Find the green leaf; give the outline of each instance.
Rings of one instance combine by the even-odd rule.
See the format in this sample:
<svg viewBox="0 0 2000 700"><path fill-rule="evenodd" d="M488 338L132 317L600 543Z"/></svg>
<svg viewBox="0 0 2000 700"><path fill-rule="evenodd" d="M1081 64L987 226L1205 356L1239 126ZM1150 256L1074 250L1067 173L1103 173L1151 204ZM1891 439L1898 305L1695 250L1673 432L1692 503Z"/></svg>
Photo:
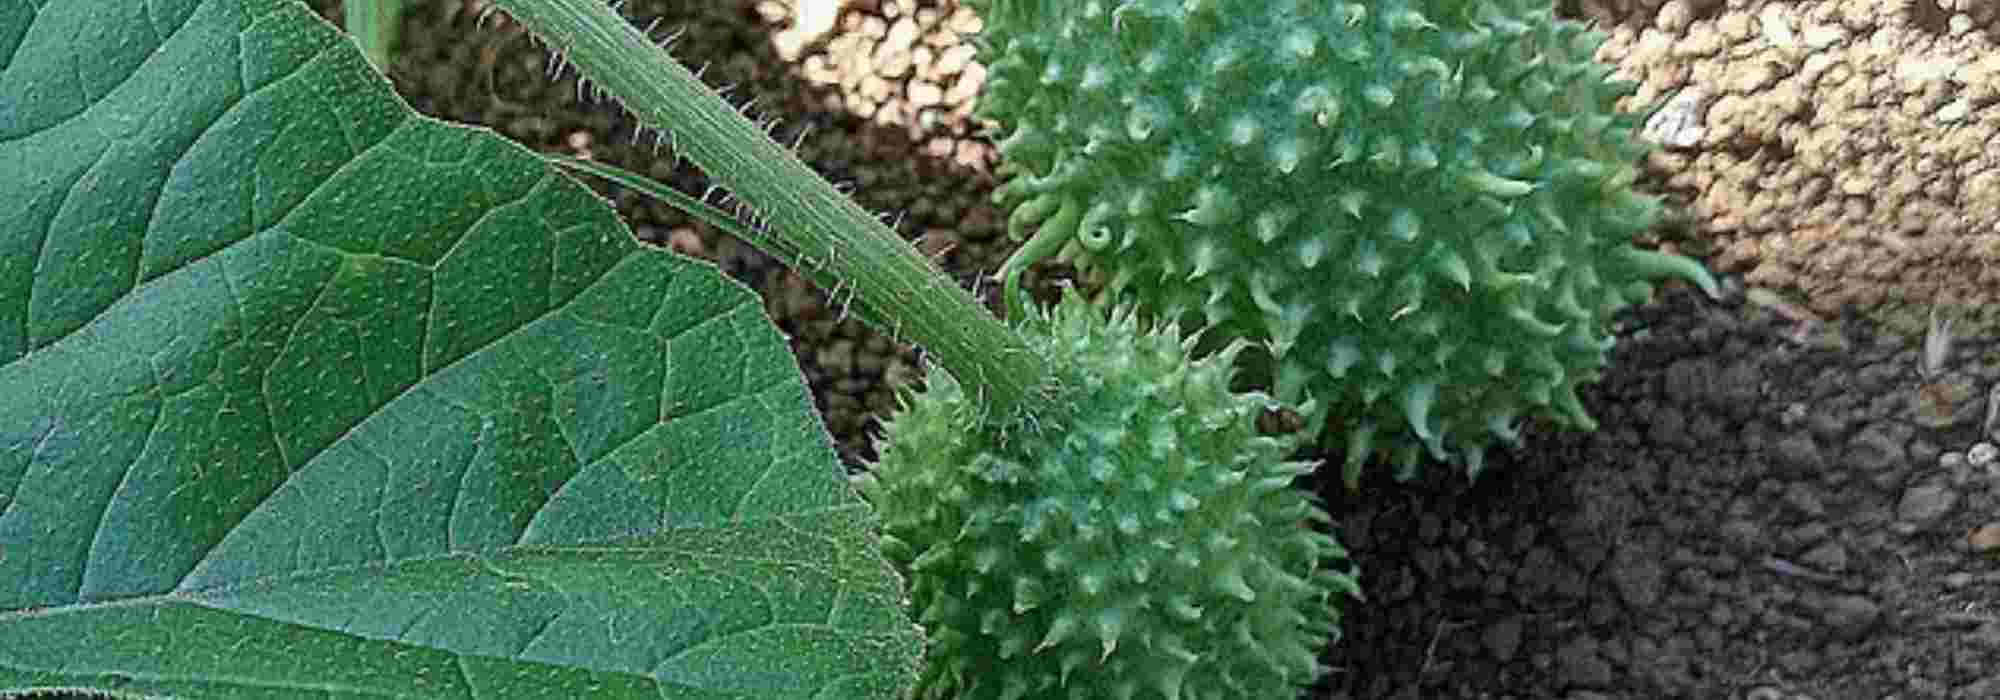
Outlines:
<svg viewBox="0 0 2000 700"><path fill-rule="evenodd" d="M350 44L294 0L64 0L0 3L0 267L0 694L60 686L186 697L898 698L913 679L923 640L900 612L901 585L875 549L873 516L849 488L784 342L749 292L703 264L639 246L605 204L528 152L483 130L452 127L413 114Z"/></svg>

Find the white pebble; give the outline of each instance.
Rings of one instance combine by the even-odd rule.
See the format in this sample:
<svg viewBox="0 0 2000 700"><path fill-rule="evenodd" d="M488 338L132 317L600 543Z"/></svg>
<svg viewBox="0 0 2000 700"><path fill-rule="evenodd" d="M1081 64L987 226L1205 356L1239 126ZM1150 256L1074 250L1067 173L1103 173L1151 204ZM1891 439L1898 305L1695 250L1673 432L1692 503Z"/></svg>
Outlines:
<svg viewBox="0 0 2000 700"><path fill-rule="evenodd" d="M1939 466L1947 470L1956 470L1967 465L1967 457L1966 453L1953 451L1944 453L1939 456Z"/></svg>
<svg viewBox="0 0 2000 700"><path fill-rule="evenodd" d="M1994 462L1995 458L2000 456L2000 448L1989 442L1979 442L1971 447L1966 454L1966 459L1969 464L1976 467L1985 466Z"/></svg>

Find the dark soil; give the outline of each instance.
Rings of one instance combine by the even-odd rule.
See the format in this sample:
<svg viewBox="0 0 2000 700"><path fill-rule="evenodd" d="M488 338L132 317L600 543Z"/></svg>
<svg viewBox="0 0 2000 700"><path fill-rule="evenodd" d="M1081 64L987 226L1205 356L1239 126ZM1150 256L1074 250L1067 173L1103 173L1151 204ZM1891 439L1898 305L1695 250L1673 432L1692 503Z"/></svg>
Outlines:
<svg viewBox="0 0 2000 700"><path fill-rule="evenodd" d="M1496 455L1478 484L1439 468L1409 485L1376 480L1347 495L1331 473L1319 484L1363 573L1368 600L1347 611L1345 637L1324 659L1334 669L1312 698L1817 699L2000 698L2000 463L1988 432L1986 397L2000 371L1990 338L1960 338L1943 372L1919 376L1919 338L1885 331L1867 319L1816 317L1746 291L1740 275L1726 275L1730 294L1720 302L1677 291L1629 314L1609 373L1584 396L1603 429L1591 434L1536 432L1520 452ZM907 215L900 229L969 285L1006 255L998 214L984 204L992 157L959 107L928 111L896 101L910 83L843 78L811 81L777 55L767 38L782 22L771 4L634 0L626 8L640 25L665 17L658 34L692 26L675 53L716 84L733 83L786 125L819 125L801 153L831 179L855 183L866 206ZM632 124L614 107L575 100L574 76L546 77L547 57L509 25L474 26L475 1L442 0L407 17L406 48L390 75L417 108L453 120L484 123L535 148L593 154L701 193L700 175L631 142ZM916 353L839 318L820 294L759 255L628 193L604 190L643 238L707 257L764 294L773 317L792 336L805 372L847 458L866 458L869 422L915 374ZM936 1L850 1L833 35L805 49L800 65L821 56L820 71L884 71L870 50L901 15L945 23Z"/></svg>
<svg viewBox="0 0 2000 700"><path fill-rule="evenodd" d="M1369 602L1352 607L1327 698L1727 698L1760 699L1995 698L2000 689L2000 566L1991 552L1974 552L1967 534L2000 518L2000 465L1982 433L1984 397L1935 410L1916 375L1917 355L1899 335L1876 336L1858 321L1800 339L1793 323L1735 298L1718 303L1680 292L1634 314L1607 378L1584 398L1604 427L1596 434L1542 433L1471 486L1457 475L1434 472L1420 484L1366 483L1359 497L1345 497L1331 478L1320 487L1341 514L1342 538L1357 553ZM1967 362L1950 381L1990 386L1995 367ZM1989 356L1992 343L1960 341L1960 357Z"/></svg>

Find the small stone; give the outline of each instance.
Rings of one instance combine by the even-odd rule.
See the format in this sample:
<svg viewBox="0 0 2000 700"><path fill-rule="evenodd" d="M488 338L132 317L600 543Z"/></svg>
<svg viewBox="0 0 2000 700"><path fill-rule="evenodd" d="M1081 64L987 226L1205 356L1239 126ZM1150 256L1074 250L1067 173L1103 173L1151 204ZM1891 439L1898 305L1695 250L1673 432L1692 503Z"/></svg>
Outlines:
<svg viewBox="0 0 2000 700"><path fill-rule="evenodd" d="M976 97L984 83L986 75L986 70L981 64L973 63L968 66L951 85L944 98L945 104L960 105L969 102Z"/></svg>
<svg viewBox="0 0 2000 700"><path fill-rule="evenodd" d="M1823 500L1815 489L1805 483L1795 482L1785 488L1782 498L1784 502L1804 515L1815 518L1823 516L1826 510Z"/></svg>
<svg viewBox="0 0 2000 700"><path fill-rule="evenodd" d="M913 47L920 34L920 29L912 18L903 18L895 23L888 31L882 42L884 47L889 47L895 50L907 50Z"/></svg>
<svg viewBox="0 0 2000 700"><path fill-rule="evenodd" d="M1846 39L1847 35L1840 27L1832 25L1814 25L1806 28L1803 34L1804 43L1809 47L1815 50L1821 50Z"/></svg>
<svg viewBox="0 0 2000 700"><path fill-rule="evenodd" d="M969 35L978 33L983 27L983 22L976 12L969 7L962 6L953 13L945 24L950 30L960 34Z"/></svg>
<svg viewBox="0 0 2000 700"><path fill-rule="evenodd" d="M1966 453L1965 458L1968 464L1975 467L1984 467L1994 462L1995 458L2000 456L2000 448L1988 442L1975 443Z"/></svg>
<svg viewBox="0 0 2000 700"><path fill-rule="evenodd" d="M1899 520L1921 527L1933 524L1953 510L1958 500L1958 494L1947 486L1942 484L1927 484L1907 489L1899 502L1897 511Z"/></svg>
<svg viewBox="0 0 2000 700"><path fill-rule="evenodd" d="M1655 26L1665 32L1676 34L1686 31L1691 21L1692 13L1685 0L1670 0L1660 7L1655 17Z"/></svg>
<svg viewBox="0 0 2000 700"><path fill-rule="evenodd" d="M1822 544L1810 550L1801 556L1801 561L1807 565L1823 572L1832 573L1843 573L1848 567L1848 553L1844 546L1837 542L1830 541Z"/></svg>
<svg viewBox="0 0 2000 700"><path fill-rule="evenodd" d="M1960 13L1952 15L1948 21L1948 31L1950 36L1957 37L1962 35L1971 30L1975 25L1974 21L1970 16Z"/></svg>
<svg viewBox="0 0 2000 700"><path fill-rule="evenodd" d="M867 37L879 39L888 33L888 25L882 18L866 13L857 13L853 16L860 17L860 25L854 30L859 34Z"/></svg>
<svg viewBox="0 0 2000 700"><path fill-rule="evenodd" d="M1779 656L1777 660L1780 667L1793 676L1809 676L1815 668L1819 666L1821 662L1819 655L1807 650L1800 649L1785 653Z"/></svg>
<svg viewBox="0 0 2000 700"><path fill-rule="evenodd" d="M1602 658L1598 642L1588 637L1580 637L1559 649L1557 653L1557 677L1568 685L1590 687L1604 687L1612 681L1613 674L1610 665Z"/></svg>
<svg viewBox="0 0 2000 700"><path fill-rule="evenodd" d="M1910 455L1906 445L1908 437L1907 429L1880 423L1872 423L1865 427L1850 441L1846 459L1848 464L1860 471L1870 473L1896 470L1904 465Z"/></svg>
<svg viewBox="0 0 2000 700"><path fill-rule="evenodd" d="M1933 118L1941 124L1952 124L1965 120L1972 108L1971 101L1965 97L1947 104L1940 108L1934 113Z"/></svg>
<svg viewBox="0 0 2000 700"><path fill-rule="evenodd" d="M1786 436L1778 441L1774 446L1776 452L1782 463L1795 473L1802 474L1810 473L1825 466L1818 446L1809 434L1798 433Z"/></svg>
<svg viewBox="0 0 2000 700"><path fill-rule="evenodd" d="M1974 552L1989 553L2000 551L2000 521L1988 523L1972 531L1967 537L1967 541Z"/></svg>
<svg viewBox="0 0 2000 700"><path fill-rule="evenodd" d="M885 44L874 53L874 68L875 76L886 78L900 78L909 73L915 63L911 52L904 49L890 50L889 45Z"/></svg>
<svg viewBox="0 0 2000 700"><path fill-rule="evenodd" d="M1757 522L1746 519L1736 519L1723 524L1719 531L1722 539L1738 552L1749 555L1761 555L1768 552L1771 546L1764 531Z"/></svg>
<svg viewBox="0 0 2000 700"><path fill-rule="evenodd" d="M1778 72L1771 63L1759 63L1731 70L1727 86L1729 91L1741 94L1752 94L1762 91L1778 79Z"/></svg>
<svg viewBox="0 0 2000 700"><path fill-rule="evenodd" d="M1804 403L1794 402L1788 404L1780 415L1780 425L1786 428L1792 428L1811 417L1809 410Z"/></svg>
<svg viewBox="0 0 2000 700"><path fill-rule="evenodd" d="M933 69L940 75L954 75L964 70L966 66L970 64L976 55L976 47L970 44L960 44L946 49L938 58Z"/></svg>
<svg viewBox="0 0 2000 700"><path fill-rule="evenodd" d="M1716 55L1722 50L1724 42L1722 36L1710 26L1696 26L1691 28L1685 38L1674 43L1673 53L1677 58L1690 59Z"/></svg>
<svg viewBox="0 0 2000 700"><path fill-rule="evenodd" d="M669 233L668 240L670 248L679 253L693 257L707 257L706 247L700 237L691 227L677 227Z"/></svg>
<svg viewBox="0 0 2000 700"><path fill-rule="evenodd" d="M1938 459L1944 451L1934 443L1924 438L1918 438L1910 441L1907 450L1908 456L1916 463L1932 462Z"/></svg>
<svg viewBox="0 0 2000 700"><path fill-rule="evenodd" d="M1749 691L1745 696L1745 700L1787 700L1788 696L1781 690L1775 687L1769 686L1759 686Z"/></svg>
<svg viewBox="0 0 2000 700"><path fill-rule="evenodd" d="M943 97L943 91L937 85L923 81L912 81L908 84L907 97L912 106L919 108L930 106L940 103Z"/></svg>
<svg viewBox="0 0 2000 700"><path fill-rule="evenodd" d="M1752 18L1748 12L1725 13L1716 23L1716 28L1718 32L1732 43L1741 43L1747 41L1757 34L1757 27L1751 23Z"/></svg>
<svg viewBox="0 0 2000 700"><path fill-rule="evenodd" d="M1881 606L1867 597L1856 595L1844 595L1831 598L1819 610L1820 618L1838 635L1848 639L1856 639L1862 637L1874 627L1881 617Z"/></svg>
<svg viewBox="0 0 2000 700"><path fill-rule="evenodd" d="M1781 544L1785 545L1786 549L1794 551L1815 545L1824 541L1831 535L1831 529L1823 522L1809 522L1786 532L1782 535Z"/></svg>
<svg viewBox="0 0 2000 700"><path fill-rule="evenodd" d="M1975 646L2000 650L2000 622L1989 621L1982 624L1972 632L1964 636L1964 640Z"/></svg>
<svg viewBox="0 0 2000 700"><path fill-rule="evenodd" d="M854 366L854 345L852 341L842 340L820 350L816 358L819 365L833 372L838 376L844 376L851 373Z"/></svg>
<svg viewBox="0 0 2000 700"><path fill-rule="evenodd" d="M2000 675L1994 675L1958 688L1954 693L1954 697L1968 698L1989 697L2000 697Z"/></svg>
<svg viewBox="0 0 2000 700"><path fill-rule="evenodd" d="M1522 636L1522 625L1519 617L1509 617L1489 627L1481 638L1487 651L1497 661L1504 664L1510 662L1518 651Z"/></svg>
<svg viewBox="0 0 2000 700"><path fill-rule="evenodd" d="M1764 38L1773 45L1783 48L1794 48L1799 43L1784 16L1784 9L1780 6L1767 4L1759 14L1759 24Z"/></svg>

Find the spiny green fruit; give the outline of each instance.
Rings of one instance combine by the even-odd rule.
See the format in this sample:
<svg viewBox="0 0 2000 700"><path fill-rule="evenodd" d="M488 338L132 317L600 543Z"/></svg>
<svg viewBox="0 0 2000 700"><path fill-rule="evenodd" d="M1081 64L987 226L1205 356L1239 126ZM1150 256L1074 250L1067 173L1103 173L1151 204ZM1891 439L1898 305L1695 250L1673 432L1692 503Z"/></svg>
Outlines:
<svg viewBox="0 0 2000 700"><path fill-rule="evenodd" d="M1288 403L1309 395L1326 407L1345 441L1350 488L1368 457L1388 456L1409 479L1424 451L1442 462L1461 458L1474 476L1494 440L1516 441L1518 420L1536 417L1587 430L1595 427L1573 389L1596 378L1614 341L1606 328L1612 312L1650 297L1650 279L1678 276L1714 294L1714 282L1696 262L1631 245L1660 215L1659 199L1633 191L1634 161L1651 148L1634 133L1647 115L1616 112L1614 102L1635 88L1591 59L1605 35L1554 17L1547 0L1130 0L968 0L986 21L978 42L990 70L980 113L1000 123L1005 182L995 200L1013 206L1011 233L1037 228L1008 272L1051 255L1073 262L1117 299L1207 327L1209 341L1254 340L1245 376Z"/></svg>
<svg viewBox="0 0 2000 700"><path fill-rule="evenodd" d="M919 689L924 698L998 699L1291 698L1323 672L1315 654L1338 633L1339 595L1359 595L1353 571L1329 568L1347 556L1334 538L1311 527L1330 520L1308 494L1289 485L1312 465L1287 460L1299 438L1261 435L1253 424L1261 413L1281 405L1263 393L1230 393L1231 360L1240 342L1200 362L1189 359L1192 342L1173 330L1141 330L1133 314L1113 312L1110 319L1074 295L1023 326L1070 393L1055 408L1038 414L1040 427L997 437L951 375L933 370L925 392L905 396L905 405L885 426L880 460L859 484L884 522L885 552L909 580L913 608L932 639Z"/></svg>

